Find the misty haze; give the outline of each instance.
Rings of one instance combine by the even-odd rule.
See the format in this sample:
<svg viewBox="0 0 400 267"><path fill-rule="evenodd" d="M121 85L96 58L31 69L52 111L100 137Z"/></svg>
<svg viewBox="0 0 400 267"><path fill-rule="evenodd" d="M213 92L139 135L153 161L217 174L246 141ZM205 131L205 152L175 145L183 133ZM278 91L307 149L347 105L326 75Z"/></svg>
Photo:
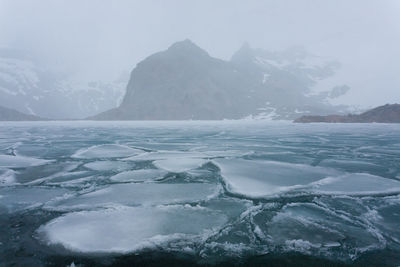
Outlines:
<svg viewBox="0 0 400 267"><path fill-rule="evenodd" d="M309 0L217 1L152 0L148 1L44 0L0 0L0 266L364 266L400 266L400 68L400 2L395 0L313 1Z"/></svg>

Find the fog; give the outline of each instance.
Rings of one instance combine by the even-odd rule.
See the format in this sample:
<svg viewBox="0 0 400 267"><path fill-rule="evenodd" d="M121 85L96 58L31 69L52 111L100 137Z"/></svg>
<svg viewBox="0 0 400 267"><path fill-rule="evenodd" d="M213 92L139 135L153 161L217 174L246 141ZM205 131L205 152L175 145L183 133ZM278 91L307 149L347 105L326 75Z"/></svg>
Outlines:
<svg viewBox="0 0 400 267"><path fill-rule="evenodd" d="M165 49L173 43L188 38L217 58L228 59L246 41L253 47L271 50L277 50L296 45L304 46L309 52L322 57L339 61L342 67L335 78L351 87L351 91L341 99L342 103L370 107L388 103L400 102L400 79L398 62L400 58L400 2L395 0L379 1L314 1L310 0L292 1L175 1L100 1L96 0L76 1L56 1L52 0L30 1L0 0L0 47L9 47L26 51L48 68L70 72L81 79L114 79L124 72L132 70L136 64L151 54Z"/></svg>
<svg viewBox="0 0 400 267"><path fill-rule="evenodd" d="M358 266L400 266L400 0L0 0L0 266Z"/></svg>

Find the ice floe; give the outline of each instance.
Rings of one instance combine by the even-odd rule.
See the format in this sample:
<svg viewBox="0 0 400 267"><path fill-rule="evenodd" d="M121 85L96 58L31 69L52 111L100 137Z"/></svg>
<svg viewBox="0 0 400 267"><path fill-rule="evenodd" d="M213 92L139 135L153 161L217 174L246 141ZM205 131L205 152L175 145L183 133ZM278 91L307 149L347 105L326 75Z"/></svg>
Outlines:
<svg viewBox="0 0 400 267"><path fill-rule="evenodd" d="M99 158L111 158L126 157L142 153L144 152L141 150L132 148L127 146L114 144L105 144L101 145L98 145L83 149L82 149L78 151L71 157L76 158L82 158L86 159Z"/></svg>
<svg viewBox="0 0 400 267"><path fill-rule="evenodd" d="M16 187L18 188L10 187L5 187L0 189L0 194L2 197L0 202L0 206L5 207L9 212L13 212L24 209L37 207L42 205L49 201L54 200L58 198L62 198L70 193L70 191L65 189L58 188L36 187Z"/></svg>
<svg viewBox="0 0 400 267"><path fill-rule="evenodd" d="M201 159L210 157L208 155L200 152L182 151L158 151L156 152L148 152L138 155L126 158L123 160L141 161L145 160L150 161L156 160L173 159L180 159L197 158Z"/></svg>
<svg viewBox="0 0 400 267"><path fill-rule="evenodd" d="M153 161L153 163L156 167L172 172L178 173L187 171L192 169L196 169L206 163L209 156L203 153L199 152L175 151L159 151L157 152L149 152L139 155L126 158L123 160L136 161Z"/></svg>
<svg viewBox="0 0 400 267"><path fill-rule="evenodd" d="M120 205L128 205L132 206L143 205L153 205L179 203L187 203L201 201L215 196L219 191L219 187L212 184L205 184L195 183L181 184L141 183L133 183L129 184L114 184L102 189L97 190L89 193L83 194L77 197L56 202L50 203L52 204L45 207L52 210L69 210L92 209L100 207L104 207Z"/></svg>
<svg viewBox="0 0 400 267"><path fill-rule="evenodd" d="M334 177L329 177L313 183L313 191L322 194L333 194L356 195L368 195L381 194L400 193L400 181L395 180L369 174L361 173L349 173L340 176Z"/></svg>
<svg viewBox="0 0 400 267"><path fill-rule="evenodd" d="M110 177L110 180L117 182L137 182L153 180L159 179L164 177L168 172L164 170L152 169L141 169L139 170L134 170L122 172Z"/></svg>
<svg viewBox="0 0 400 267"><path fill-rule="evenodd" d="M157 160L152 163L157 167L171 172L177 173L182 172L183 172L201 167L203 165L208 161L204 159L188 158L173 158L175 159L171 159Z"/></svg>
<svg viewBox="0 0 400 267"><path fill-rule="evenodd" d="M176 240L181 244L186 240L192 243L199 239L205 239L208 235L222 226L227 221L227 217L222 213L203 208L186 206L160 206L151 208L135 207L120 207L117 209L112 209L96 211L86 211L70 213L55 219L39 228L38 232L48 245L55 244L53 245L61 244L67 249L74 251L81 252L126 253L145 248L158 246Z"/></svg>
<svg viewBox="0 0 400 267"><path fill-rule="evenodd" d="M373 248L381 248L386 244L379 231L370 225L362 223L343 214L337 214L328 209L309 203L293 203L285 206L267 223L261 227L275 245L283 245L286 250L292 250L304 253L308 253L315 249L315 253L320 253L333 247L349 246L354 249L350 252L355 254L359 251L364 251Z"/></svg>
<svg viewBox="0 0 400 267"><path fill-rule="evenodd" d="M212 161L221 169L221 174L226 184L228 190L232 192L254 198L269 196L296 189L309 186L310 183L320 180L334 174L338 174L338 172L331 169L299 164L293 164L269 161L234 159L218 159Z"/></svg>
<svg viewBox="0 0 400 267"><path fill-rule="evenodd" d="M85 167L92 170L101 171L111 171L120 170L118 171L126 170L134 166L133 164L130 164L126 162L120 161L94 161L96 162L91 162L84 165L84 167Z"/></svg>
<svg viewBox="0 0 400 267"><path fill-rule="evenodd" d="M76 187L80 189L86 188L96 181L104 180L105 178L104 177L88 176L86 171L81 171L79 172L75 172L65 176L50 181L45 184L48 185L55 185L63 187Z"/></svg>
<svg viewBox="0 0 400 267"><path fill-rule="evenodd" d="M64 163L57 163L53 164L50 166L48 166L50 170L42 170L45 168L41 168L41 169L37 175L40 177L42 175L46 173L57 170L62 169L62 170L52 174L48 176L46 176L23 183L26 185L36 185L40 184L45 183L48 181L53 180L59 178L66 178L70 176L70 174L72 174L75 172L71 172L75 169L80 165L76 163L66 162ZM29 173L32 174L32 172Z"/></svg>
<svg viewBox="0 0 400 267"><path fill-rule="evenodd" d="M0 167L11 168L21 168L35 166L43 165L52 162L52 160L47 160L34 158L30 157L20 156L4 155L0 155Z"/></svg>

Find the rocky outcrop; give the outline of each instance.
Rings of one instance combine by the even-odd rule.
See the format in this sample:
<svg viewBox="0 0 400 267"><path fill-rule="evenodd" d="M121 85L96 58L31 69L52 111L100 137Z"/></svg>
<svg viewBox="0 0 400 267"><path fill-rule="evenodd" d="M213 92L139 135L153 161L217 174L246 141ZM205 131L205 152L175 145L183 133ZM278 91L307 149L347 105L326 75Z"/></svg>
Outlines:
<svg viewBox="0 0 400 267"><path fill-rule="evenodd" d="M303 116L295 120L294 122L303 123L321 122L332 123L374 123L372 122L381 123L400 123L400 104L386 104L386 105L378 107L357 115L350 114L345 116L339 115L317 116Z"/></svg>

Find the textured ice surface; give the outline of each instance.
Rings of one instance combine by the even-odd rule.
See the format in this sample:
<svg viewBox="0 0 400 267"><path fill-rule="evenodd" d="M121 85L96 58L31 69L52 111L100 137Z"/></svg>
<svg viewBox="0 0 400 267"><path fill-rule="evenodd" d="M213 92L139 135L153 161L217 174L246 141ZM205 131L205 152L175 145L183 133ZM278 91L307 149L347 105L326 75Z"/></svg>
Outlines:
<svg viewBox="0 0 400 267"><path fill-rule="evenodd" d="M195 183L189 184L170 184L148 183L141 184L137 183L130 184L114 184L102 189L96 191L81 195L79 197L63 200L57 203L53 203L47 208L59 210L82 209L90 209L98 207L121 205L153 205L189 202L194 202L206 199L216 195L219 189L216 185Z"/></svg>
<svg viewBox="0 0 400 267"><path fill-rule="evenodd" d="M200 167L208 161L204 159L188 158L173 158L171 159L157 160L153 162L154 165L159 168L172 172L176 173L183 172Z"/></svg>
<svg viewBox="0 0 400 267"><path fill-rule="evenodd" d="M182 172L197 168L206 163L209 156L203 153L197 152L170 151L160 151L158 152L149 152L139 155L127 158L124 160L141 161L146 160L153 161L153 164L159 168L166 170L170 172Z"/></svg>
<svg viewBox="0 0 400 267"><path fill-rule="evenodd" d="M125 157L141 153L144 151L140 150L128 147L128 146L112 144L105 144L103 145L98 145L83 149L80 150L75 153L72 157L77 158L84 158L88 159L95 158L112 158Z"/></svg>
<svg viewBox="0 0 400 267"><path fill-rule="evenodd" d="M208 158L208 155L205 154L200 152L193 152L187 151L189 152L183 151L158 151L156 152L149 152L134 156L127 158L124 159L127 160L134 160L132 161L141 160L156 160L171 159L175 159L202 158Z"/></svg>
<svg viewBox="0 0 400 267"><path fill-rule="evenodd" d="M18 156L4 155L0 155L0 167L11 168L18 168L35 166L42 165L52 162L51 160L47 160L34 158L30 157Z"/></svg>
<svg viewBox="0 0 400 267"><path fill-rule="evenodd" d="M384 233L388 235L393 240L398 244L400 243L400 229L399 225L400 219L400 198L399 194L394 196L391 196L383 198L379 201L375 203L375 209L367 213L367 217Z"/></svg>
<svg viewBox="0 0 400 267"><path fill-rule="evenodd" d="M5 169L0 169L0 186L6 186L14 184L16 182L15 179L15 172L13 170Z"/></svg>
<svg viewBox="0 0 400 267"><path fill-rule="evenodd" d="M47 184L56 183L73 181L76 179L81 179L79 178L87 177L90 172L88 171L74 171L72 172L67 172L56 176L51 178L50 180L45 183Z"/></svg>
<svg viewBox="0 0 400 267"><path fill-rule="evenodd" d="M55 262L60 265L94 263L114 263L128 264L129 260L141 259L168 251L167 260L188 253L206 264L221 260L236 263L250 255L268 255L277 259L292 260L293 251L308 255L307 260L317 259L321 266L324 259L332 260L332 265L362 265L371 261L386 266L397 266L400 261L400 192L398 188L400 173L400 125L375 124L361 125L319 124L309 125L284 123L224 121L212 122L42 122L0 123L0 153L3 160L13 161L12 167L0 167L0 239L0 265L14 265L22 259L25 265L47 265ZM111 252L124 253L134 250L135 254L124 257L100 253L93 256L91 252ZM36 236L52 244L58 244L51 248L39 244ZM150 247L143 256L137 249ZM60 250L61 245L66 246L71 252ZM40 236L34 232L41 226Z"/></svg>
<svg viewBox="0 0 400 267"><path fill-rule="evenodd" d="M35 179L32 181L28 181L24 184L29 185L37 185L45 183L48 181L54 180L60 178L67 176L68 177L72 174L74 169L75 169L80 165L76 163L66 162L61 162L63 163L58 163L50 164L44 167L40 166L40 168L36 167L36 174L32 169L32 167L29 171L29 176L37 177L39 179ZM49 175L47 175L49 173L53 173ZM55 173L53 172L56 171Z"/></svg>
<svg viewBox="0 0 400 267"><path fill-rule="evenodd" d="M55 186L53 185L64 187L69 187L86 188L90 186L95 183L96 180L98 182L104 179L103 177L99 177L93 176L88 175L86 171L81 171L79 172L71 173L61 177L59 177L50 181L46 182L46 185L50 185Z"/></svg>
<svg viewBox="0 0 400 267"><path fill-rule="evenodd" d="M138 170L135 170L122 172L115 175L110 178L112 181L121 182L136 182L154 180L162 178L167 174L167 172L163 170L153 169L142 169Z"/></svg>
<svg viewBox="0 0 400 267"><path fill-rule="evenodd" d="M370 247L378 248L383 246L384 244L379 233L369 225L352 220L348 215L339 213L337 214L323 207L308 203L304 204L288 204L267 223L261 226L266 235L273 239L273 243L279 245L284 245L287 250L293 250L301 252L309 252L313 250L321 252L324 248L339 247L345 245L353 247L353 254L360 250L364 250Z"/></svg>
<svg viewBox="0 0 400 267"><path fill-rule="evenodd" d="M99 171L109 171L122 170L126 170L134 166L125 162L119 161L94 161L96 162L91 162L84 165L84 167L94 170Z"/></svg>
<svg viewBox="0 0 400 267"><path fill-rule="evenodd" d="M125 160L155 160L170 159L187 158L185 159L192 158L200 158L205 159L223 157L237 157L252 153L250 152L245 152L237 150L208 150L206 151L164 151L150 152L144 153L139 155L126 158Z"/></svg>
<svg viewBox="0 0 400 267"><path fill-rule="evenodd" d="M319 193L334 194L363 195L383 194L396 193L400 192L400 181L385 178L373 175L360 173L356 173L352 174L347 174L335 177L329 177L315 183L314 191Z"/></svg>
<svg viewBox="0 0 400 267"><path fill-rule="evenodd" d="M327 177L327 176L339 173L334 170L306 165L285 163L268 161L233 159L219 159L212 161L220 168L222 177L226 183L228 189L232 192L251 197L262 197L277 194L299 188L307 187L311 183Z"/></svg>
<svg viewBox="0 0 400 267"><path fill-rule="evenodd" d="M35 187L19 187L15 188L11 187L5 187L0 189L0 195L2 196L0 202L0 206L5 207L9 212L13 212L19 210L40 206L51 200L55 200L56 198L60 198L65 197L67 193L71 193L68 190L59 188Z"/></svg>
<svg viewBox="0 0 400 267"><path fill-rule="evenodd" d="M43 226L37 230L48 244L60 244L70 250L82 252L104 252L125 253L148 247L152 247L179 239L180 244L185 239L192 242L196 239L204 239L208 234L222 226L228 219L223 213L201 208L186 206L160 206L158 207L145 208L139 207L121 207L117 209L113 209L97 211L91 211L73 212L61 217L57 218Z"/></svg>

